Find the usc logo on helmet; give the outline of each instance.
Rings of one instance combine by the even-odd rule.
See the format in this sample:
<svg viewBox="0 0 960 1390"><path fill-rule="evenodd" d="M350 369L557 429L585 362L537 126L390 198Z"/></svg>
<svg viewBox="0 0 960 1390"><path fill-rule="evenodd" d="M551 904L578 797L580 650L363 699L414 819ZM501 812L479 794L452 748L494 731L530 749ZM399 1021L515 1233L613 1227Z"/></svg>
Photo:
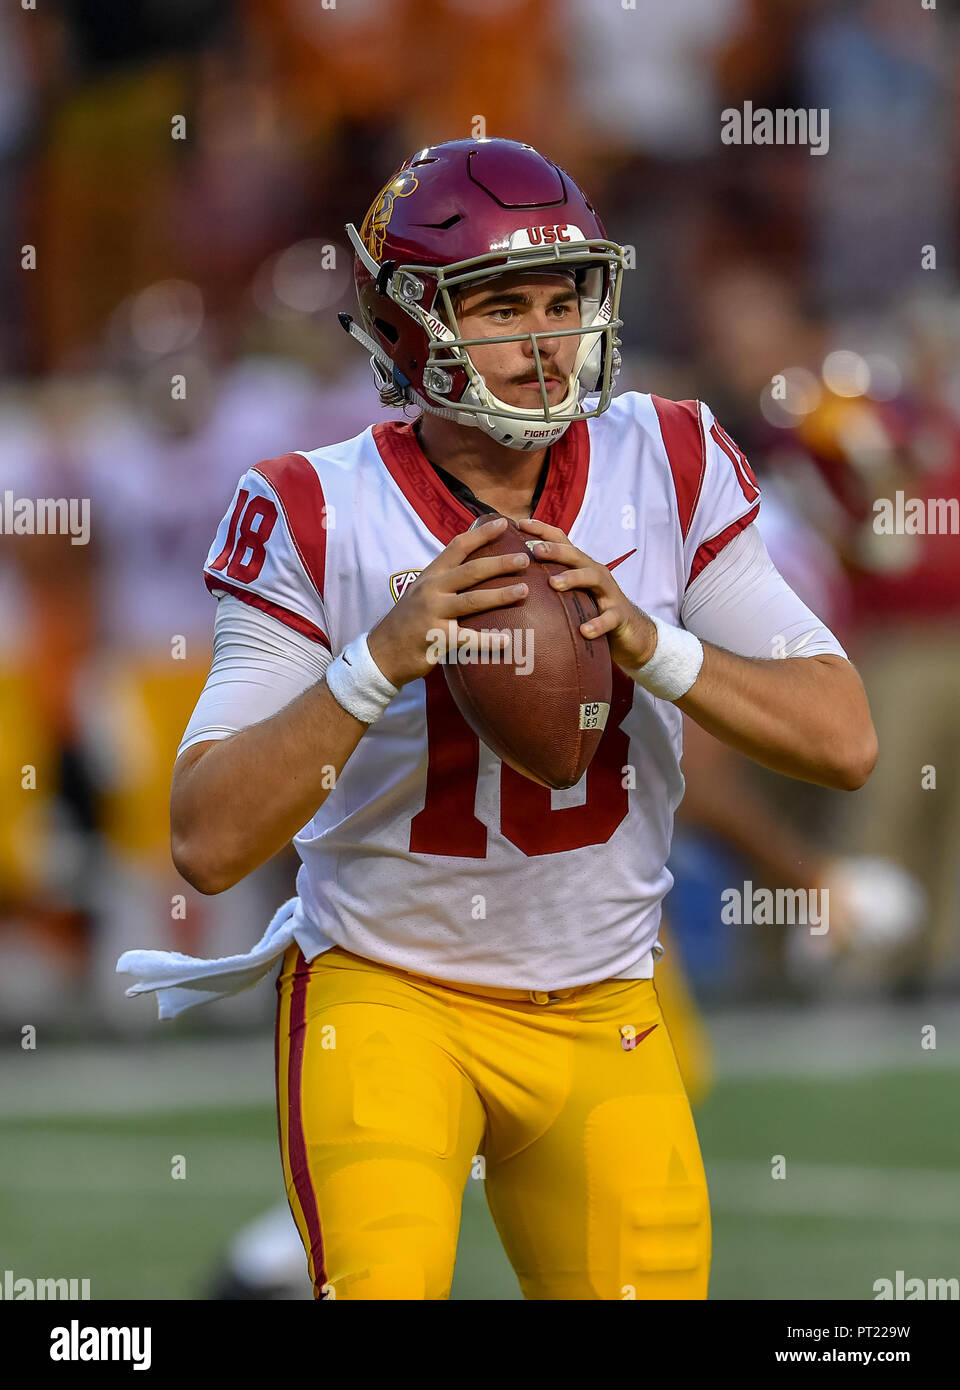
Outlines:
<svg viewBox="0 0 960 1390"><path fill-rule="evenodd" d="M531 226L526 229L530 246L543 244L548 245L558 242L569 242L571 238L567 230L567 223L542 226Z"/></svg>
<svg viewBox="0 0 960 1390"><path fill-rule="evenodd" d="M386 185L380 193L366 216L361 232L361 236L370 254L379 262L381 258L385 235L393 214L396 198L409 196L418 186L418 178L410 171L404 171L399 174Z"/></svg>

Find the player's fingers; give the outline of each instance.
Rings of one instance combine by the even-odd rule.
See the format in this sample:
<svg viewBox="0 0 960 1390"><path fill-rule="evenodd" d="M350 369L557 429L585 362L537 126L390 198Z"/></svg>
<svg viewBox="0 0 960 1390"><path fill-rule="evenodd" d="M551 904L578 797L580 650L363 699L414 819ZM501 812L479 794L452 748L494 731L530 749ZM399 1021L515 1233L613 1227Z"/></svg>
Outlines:
<svg viewBox="0 0 960 1390"><path fill-rule="evenodd" d="M452 610L456 616L462 616L504 606L522 600L528 594L528 586L523 583L498 588L474 590L454 596Z"/></svg>
<svg viewBox="0 0 960 1390"><path fill-rule="evenodd" d="M507 519L501 516L470 529L457 536L449 543L441 558L445 558L457 565L476 550L496 539L506 529Z"/></svg>
<svg viewBox="0 0 960 1390"><path fill-rule="evenodd" d="M519 521L520 528L534 536L538 537L550 542L567 542L567 535L558 528L532 518L526 518Z"/></svg>
<svg viewBox="0 0 960 1390"><path fill-rule="evenodd" d="M447 655L456 645L458 641L459 628L455 620L449 619L431 628L425 635L426 645L426 659L433 665L446 661Z"/></svg>
<svg viewBox="0 0 960 1390"><path fill-rule="evenodd" d="M607 573L595 565L592 564L583 568L566 570L562 574L551 576L550 581L551 586L558 590L577 589L584 589L594 592L601 591L606 587Z"/></svg>
<svg viewBox="0 0 960 1390"><path fill-rule="evenodd" d="M568 542L554 542L528 541L527 545L533 558L538 561L580 566L597 564L591 558Z"/></svg>
<svg viewBox="0 0 960 1390"><path fill-rule="evenodd" d="M453 592L458 592L495 576L525 569L531 564L530 556L522 551L515 554L487 557L467 561L444 575L444 587Z"/></svg>
<svg viewBox="0 0 960 1390"><path fill-rule="evenodd" d="M483 655L489 655L497 651L502 651L510 646L512 638L510 632L492 629L458 628L458 648L464 648L469 647Z"/></svg>
<svg viewBox="0 0 960 1390"><path fill-rule="evenodd" d="M505 631L489 630L475 631L468 628L461 628L453 618L432 629L427 635L428 642L426 656L432 665L448 661L452 653L468 646L479 653L488 655L505 650L510 644L511 634Z"/></svg>
<svg viewBox="0 0 960 1390"><path fill-rule="evenodd" d="M612 632L622 623L622 616L617 608L611 607L604 612L580 625L580 633L589 638L595 638Z"/></svg>

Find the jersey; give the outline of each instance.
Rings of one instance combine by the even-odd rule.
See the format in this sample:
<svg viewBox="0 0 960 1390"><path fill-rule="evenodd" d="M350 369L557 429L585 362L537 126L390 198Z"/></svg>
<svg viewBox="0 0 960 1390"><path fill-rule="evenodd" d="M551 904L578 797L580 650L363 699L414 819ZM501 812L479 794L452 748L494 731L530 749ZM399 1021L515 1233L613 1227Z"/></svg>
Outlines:
<svg viewBox="0 0 960 1390"><path fill-rule="evenodd" d="M334 943L357 955L445 981L552 991L612 978L650 978L657 954L661 903L673 881L667 866L675 808L683 795L680 710L642 689L614 665L611 708L598 751L577 787L551 792L504 765L472 732L455 707L440 668L404 687L365 734L318 811L297 834L300 941L314 939L316 953ZM376 624L416 578L475 517L444 485L420 449L411 423L388 422L341 444L269 460L245 472L208 555L204 578L212 594L234 594L334 653ZM602 416L575 422L551 449L547 477L534 516L565 531L574 545L612 569L626 596L653 616L677 626L686 587L759 513L759 487L746 459L703 404L626 392Z"/></svg>

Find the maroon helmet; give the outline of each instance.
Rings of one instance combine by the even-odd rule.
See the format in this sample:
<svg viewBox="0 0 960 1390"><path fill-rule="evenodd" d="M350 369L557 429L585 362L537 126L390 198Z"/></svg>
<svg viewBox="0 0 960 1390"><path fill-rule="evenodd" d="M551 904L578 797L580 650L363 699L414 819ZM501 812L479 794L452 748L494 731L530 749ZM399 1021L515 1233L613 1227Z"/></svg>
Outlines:
<svg viewBox="0 0 960 1390"><path fill-rule="evenodd" d="M618 309L624 259L622 247L607 239L603 225L586 196L566 173L526 144L504 139L467 139L426 147L408 159L375 199L359 232L352 223L346 229L356 252L355 277L363 328L345 313L339 316L345 328L372 353L371 361L384 404L413 403L430 412L482 428L500 443L523 449L541 448L559 438L574 419L597 415L609 406L619 362ZM460 335L451 294L509 270L570 275L579 291L580 327L466 340ZM467 352L473 344L530 340L540 381L540 406L534 410L510 406L491 394ZM579 347L563 401L549 405L537 339L579 334Z"/></svg>

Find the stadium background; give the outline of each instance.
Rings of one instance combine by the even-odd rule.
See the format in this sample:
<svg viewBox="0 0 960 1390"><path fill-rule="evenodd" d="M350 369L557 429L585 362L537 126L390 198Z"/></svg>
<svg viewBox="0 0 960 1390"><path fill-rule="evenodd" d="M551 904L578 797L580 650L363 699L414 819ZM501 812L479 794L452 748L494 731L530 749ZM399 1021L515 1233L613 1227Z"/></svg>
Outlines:
<svg viewBox="0 0 960 1390"><path fill-rule="evenodd" d="M636 253L625 283L623 388L705 399L750 458L765 488L764 535L784 574L835 629L863 673L880 737L881 763L861 792L836 794L765 774L692 728L685 763L688 791L675 839L669 937L703 1017L683 1004L686 1067L710 1184L716 1238L712 1298L869 1298L876 1278L960 1276L957 1119L960 874L960 536L877 535L872 504L880 497L956 498L960 481L957 24L947 4L783 0L446 0L167 0L67 0L0 11L0 495L91 498L91 539L0 535L0 1273L90 1277L94 1297L203 1297L237 1228L283 1199L271 1086L273 991L268 987L160 1026L150 997L128 1000L113 965L122 949L149 944L212 956L248 946L293 886L292 851L218 898L205 899L179 880L168 857L167 801L173 755L210 661L213 604L200 579L204 554L241 471L259 459L352 436L380 415L366 358L341 335L335 311L353 306L345 233L403 157L424 144L479 133L525 139L570 170L600 207L609 233ZM721 892L742 885L831 888L831 931L722 923ZM830 150L720 143L722 109L828 108ZM476 1183L468 1183L455 1298L518 1298ZM773 1156L787 1158L787 1181L770 1179ZM186 378L187 400L171 400L172 376ZM169 1175L176 1154L187 1158L186 1181Z"/></svg>

